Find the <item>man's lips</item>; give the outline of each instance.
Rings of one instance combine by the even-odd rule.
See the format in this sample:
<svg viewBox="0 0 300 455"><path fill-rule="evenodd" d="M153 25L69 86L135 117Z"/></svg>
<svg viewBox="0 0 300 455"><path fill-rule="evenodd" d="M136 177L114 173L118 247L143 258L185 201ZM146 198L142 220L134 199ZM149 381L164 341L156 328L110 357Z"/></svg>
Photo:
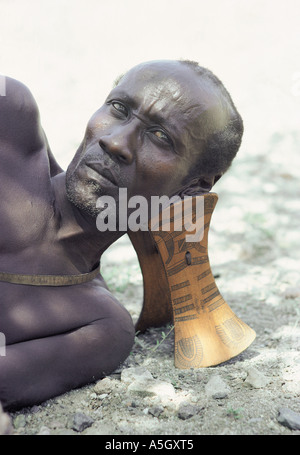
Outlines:
<svg viewBox="0 0 300 455"><path fill-rule="evenodd" d="M117 185L117 183L112 171L106 166L98 161L88 161L90 162L86 162L86 166L87 166L96 172L101 176L105 178L111 182L112 184Z"/></svg>

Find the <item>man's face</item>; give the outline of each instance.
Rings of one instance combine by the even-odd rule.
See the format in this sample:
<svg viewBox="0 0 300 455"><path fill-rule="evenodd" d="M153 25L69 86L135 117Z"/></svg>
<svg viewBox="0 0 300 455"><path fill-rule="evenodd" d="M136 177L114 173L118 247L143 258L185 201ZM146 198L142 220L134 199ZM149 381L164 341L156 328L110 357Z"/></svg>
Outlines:
<svg viewBox="0 0 300 455"><path fill-rule="evenodd" d="M67 171L67 186L69 198L75 205L93 215L97 215L96 200L103 195L112 195L117 201L119 188L126 188L128 196L141 195L149 199L153 195L171 197L179 192L188 182L188 177L199 158L203 138L203 130L200 126L201 115L211 107L214 99L209 88L203 88L203 82L192 70L177 62L169 61L161 61L142 64L130 70L108 96L104 104L92 117L88 123L84 139Z"/></svg>

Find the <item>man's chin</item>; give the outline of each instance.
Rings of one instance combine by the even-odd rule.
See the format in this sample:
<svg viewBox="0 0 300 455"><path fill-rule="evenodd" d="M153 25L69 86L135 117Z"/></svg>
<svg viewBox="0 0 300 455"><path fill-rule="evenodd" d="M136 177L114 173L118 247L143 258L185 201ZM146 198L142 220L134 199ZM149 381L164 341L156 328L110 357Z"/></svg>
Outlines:
<svg viewBox="0 0 300 455"><path fill-rule="evenodd" d="M80 184L76 183L72 178L66 180L66 192L68 200L77 208L87 214L94 218L96 218L100 210L96 207L96 203L99 196L97 193L99 192L99 188L97 188L93 185L85 185L83 189Z"/></svg>
<svg viewBox="0 0 300 455"><path fill-rule="evenodd" d="M68 199L71 204L72 204L78 209L86 214L92 216L90 217L96 218L99 213L100 209L96 208L96 204L97 203L84 200L84 202L81 198L77 197L73 197L75 196L72 194L67 194Z"/></svg>

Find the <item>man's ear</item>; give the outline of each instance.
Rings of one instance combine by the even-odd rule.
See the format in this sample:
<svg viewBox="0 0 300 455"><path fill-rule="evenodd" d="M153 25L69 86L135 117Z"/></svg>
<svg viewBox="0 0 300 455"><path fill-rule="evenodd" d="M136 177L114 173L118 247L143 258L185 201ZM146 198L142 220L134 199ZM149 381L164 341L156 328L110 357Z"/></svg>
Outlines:
<svg viewBox="0 0 300 455"><path fill-rule="evenodd" d="M216 182L216 181L220 179L221 175L211 177L205 176L200 176L199 178L195 178L190 181L178 194L182 197L186 195L186 196L190 196L209 192L213 186Z"/></svg>

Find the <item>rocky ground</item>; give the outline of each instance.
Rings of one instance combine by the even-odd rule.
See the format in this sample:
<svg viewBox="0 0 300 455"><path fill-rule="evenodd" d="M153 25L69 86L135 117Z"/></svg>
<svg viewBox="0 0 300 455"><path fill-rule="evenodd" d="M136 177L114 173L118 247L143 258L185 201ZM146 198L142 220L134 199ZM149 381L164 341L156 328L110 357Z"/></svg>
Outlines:
<svg viewBox="0 0 300 455"><path fill-rule="evenodd" d="M216 189L219 199L212 221L210 235L210 260L221 293L236 314L256 331L258 337L249 348L237 357L216 367L191 370L177 370L173 363L174 337L172 325L150 330L136 337L136 342L129 357L119 370L106 379L50 400L42 404L9 415L12 435L231 435L300 435L300 344L299 195L299 168L276 164L276 156L281 157L283 153L291 157L300 143L300 136L293 133L280 137L273 137L273 151L272 160L265 154L239 159ZM104 258L103 268L110 287L136 320L141 309L142 293L142 279L134 251L125 236L111 248ZM8 426L3 414L0 420L1 432ZM120 270L120 257L124 257L123 261L122 274ZM239 187L239 191L230 191L231 187Z"/></svg>

